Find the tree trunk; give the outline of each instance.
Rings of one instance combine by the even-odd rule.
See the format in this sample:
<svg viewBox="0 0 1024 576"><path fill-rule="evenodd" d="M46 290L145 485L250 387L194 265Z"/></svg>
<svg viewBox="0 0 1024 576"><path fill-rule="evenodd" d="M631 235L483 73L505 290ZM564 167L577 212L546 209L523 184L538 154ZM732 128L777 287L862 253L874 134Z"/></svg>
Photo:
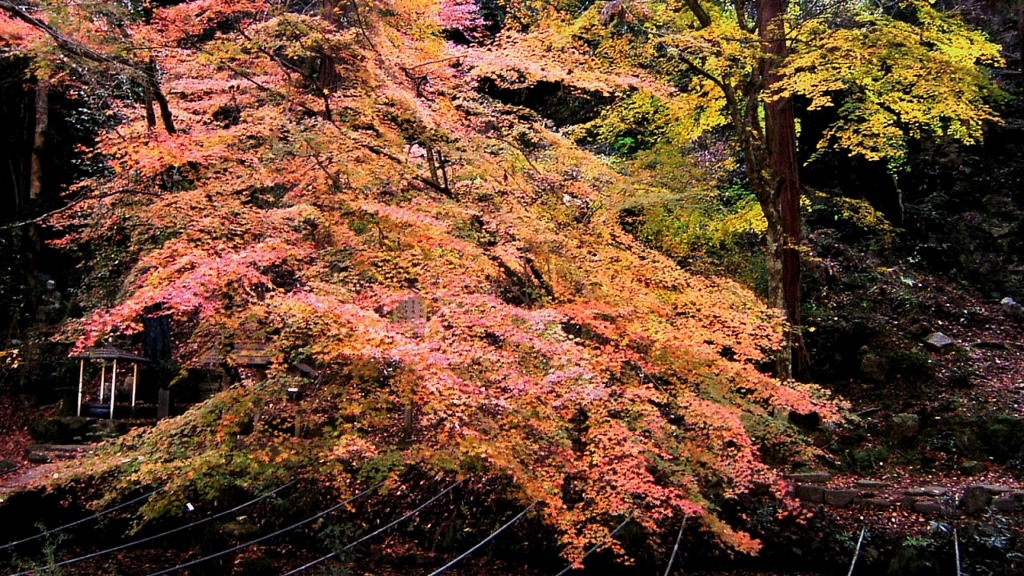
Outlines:
<svg viewBox="0 0 1024 576"><path fill-rule="evenodd" d="M46 138L49 121L49 84L47 80L40 78L36 81L35 98L35 121L33 145L31 155L29 189L29 200L33 203L38 201L42 190L43 180L43 159L45 154Z"/></svg>
<svg viewBox="0 0 1024 576"><path fill-rule="evenodd" d="M318 74L318 87L326 94L335 90L340 82L340 76L337 71L336 62L333 56L325 51L320 56L320 64ZM350 8L341 9L335 0L322 0L321 15L323 19L333 25L338 26L342 18L348 16Z"/></svg>
<svg viewBox="0 0 1024 576"><path fill-rule="evenodd" d="M175 134L176 130L168 101L161 88L160 84L158 67L154 58L151 56L146 65L146 70L148 89L147 96L151 96L158 106L162 123L165 129L168 134ZM151 105L147 104L147 122L149 122L152 111ZM150 127L155 127L155 120L154 118Z"/></svg>
<svg viewBox="0 0 1024 576"><path fill-rule="evenodd" d="M772 188L770 212L765 211L769 220L768 235L769 301L783 310L788 324L784 346L778 357L778 377L785 380L793 376L793 358L802 358L799 333L800 317L800 264L801 220L799 208L800 194L796 148L795 117L792 101L788 98L769 100L765 105L765 133L768 156L768 185ZM766 51L761 64L764 92L769 93L779 78L777 71L780 61L788 55L783 18L785 8L783 0L760 0L758 4L759 33ZM779 218L775 223L770 215Z"/></svg>

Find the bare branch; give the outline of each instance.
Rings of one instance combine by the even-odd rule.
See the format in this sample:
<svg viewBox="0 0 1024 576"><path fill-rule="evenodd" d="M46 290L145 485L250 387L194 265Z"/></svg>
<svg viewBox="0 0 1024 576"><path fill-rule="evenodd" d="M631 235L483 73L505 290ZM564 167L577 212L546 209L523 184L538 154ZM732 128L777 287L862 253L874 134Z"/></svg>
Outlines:
<svg viewBox="0 0 1024 576"><path fill-rule="evenodd" d="M63 206L40 215L33 218L0 226L0 229L11 229L33 224L39 224L56 215L69 210L85 202L93 200L98 200L125 194L145 196L160 197L163 193L129 188L127 189L121 189L100 194L92 195L82 194Z"/></svg>

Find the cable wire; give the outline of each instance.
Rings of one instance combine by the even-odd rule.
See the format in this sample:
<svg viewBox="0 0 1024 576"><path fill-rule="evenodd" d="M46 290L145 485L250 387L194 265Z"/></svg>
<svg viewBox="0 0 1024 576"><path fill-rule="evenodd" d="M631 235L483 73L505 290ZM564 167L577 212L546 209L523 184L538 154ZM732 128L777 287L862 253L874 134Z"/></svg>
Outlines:
<svg viewBox="0 0 1024 576"><path fill-rule="evenodd" d="M50 535L104 516L143 500L147 499L160 490L159 489L147 493L118 505L96 513L87 517L43 532L38 534L5 544L0 547L0 551L9 548L40 538Z"/></svg>
<svg viewBox="0 0 1024 576"><path fill-rule="evenodd" d="M446 494L461 484L461 481L457 481L441 492L422 504L412 511L382 527L367 535L347 545L339 551L332 552L284 574L283 576L292 576L336 556L340 553L349 551L359 544L378 535L383 532L400 523L411 518L424 509L431 505Z"/></svg>
<svg viewBox="0 0 1024 576"><path fill-rule="evenodd" d="M246 543L188 562L149 574L148 576L159 576L170 573L240 550L290 531L320 518L360 498L369 494L384 484L383 481L362 492L338 504L301 521Z"/></svg>
<svg viewBox="0 0 1024 576"><path fill-rule="evenodd" d="M472 553L489 542L503 531L518 521L537 505L539 501L535 501L511 520L502 526L482 541L465 552L441 568L431 573L429 576L436 576L442 573L467 557Z"/></svg>
<svg viewBox="0 0 1024 576"><path fill-rule="evenodd" d="M233 508L176 528L107 549L70 559L17 573L9 576L26 576L37 572L41 572L69 565L115 552L146 542L158 539L171 534L179 532L197 525L203 524L238 511L267 498L297 483L293 481L280 487L265 493L251 500Z"/></svg>
<svg viewBox="0 0 1024 576"><path fill-rule="evenodd" d="M852 576L853 574L856 562L860 553L862 543L865 535L866 529L866 524L862 529L856 545L855 551L847 576Z"/></svg>
<svg viewBox="0 0 1024 576"><path fill-rule="evenodd" d="M686 525L685 520L681 525L675 543L668 565L664 574L664 576L670 576L674 563L676 557L679 550L680 545L682 536Z"/></svg>
<svg viewBox="0 0 1024 576"><path fill-rule="evenodd" d="M953 531L954 541L954 547L956 566L956 576L961 576L961 561L959 544L958 533L955 527Z"/></svg>
<svg viewBox="0 0 1024 576"><path fill-rule="evenodd" d="M618 533L632 520L634 515L630 514L626 519L609 534L608 538L613 538ZM593 553L603 546L603 542L593 545L580 559L580 563ZM563 576L572 570L575 564L570 564L555 576Z"/></svg>

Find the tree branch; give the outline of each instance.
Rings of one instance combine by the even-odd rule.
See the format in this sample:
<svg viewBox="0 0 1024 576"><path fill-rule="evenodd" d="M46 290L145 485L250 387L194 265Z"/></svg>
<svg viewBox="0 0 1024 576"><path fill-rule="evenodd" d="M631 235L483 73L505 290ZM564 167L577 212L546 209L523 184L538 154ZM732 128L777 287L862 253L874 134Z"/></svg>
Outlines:
<svg viewBox="0 0 1024 576"><path fill-rule="evenodd" d="M687 6L693 15L697 18L698 22L702 28L707 28L712 25L713 21L709 14L703 7L698 0L684 0Z"/></svg>
<svg viewBox="0 0 1024 576"><path fill-rule="evenodd" d="M95 195L80 195L68 203L60 207L30 219L11 223L1 226L0 229L6 230L20 227L32 224L39 224L51 217L71 209L78 205L91 200L98 200L124 194L158 197L162 196L162 193L128 188L130 189L122 189Z"/></svg>
<svg viewBox="0 0 1024 576"><path fill-rule="evenodd" d="M66 36L48 24L27 13L19 7L5 0L0 0L0 9L14 17L36 28L51 37L63 50L72 55L97 63L110 64L125 67L141 74L146 75L145 71L123 60L118 59L93 49L77 41Z"/></svg>

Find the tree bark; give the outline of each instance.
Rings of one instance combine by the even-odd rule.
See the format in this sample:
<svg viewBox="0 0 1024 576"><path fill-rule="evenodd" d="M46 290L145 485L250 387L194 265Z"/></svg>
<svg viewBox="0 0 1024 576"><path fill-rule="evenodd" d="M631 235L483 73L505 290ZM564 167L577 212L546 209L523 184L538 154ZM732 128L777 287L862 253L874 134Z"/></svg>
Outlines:
<svg viewBox="0 0 1024 576"><path fill-rule="evenodd" d="M1021 5L1018 11L1018 45L1020 61L1019 65L1021 73L1024 74L1024 5Z"/></svg>
<svg viewBox="0 0 1024 576"><path fill-rule="evenodd" d="M788 324L785 334L784 346L777 359L778 377L784 380L793 377L793 361L802 357L799 333L800 319L800 246L802 231L799 205L800 195L796 149L795 116L792 101L788 98L767 100L765 107L765 133L767 152L768 185L772 188L771 205L766 212L768 218L769 300L783 311ZM784 0L758 0L759 34L765 48L761 64L764 93L770 93L773 86L779 79L777 71L779 64L788 54L783 17L785 10Z"/></svg>
<svg viewBox="0 0 1024 576"><path fill-rule="evenodd" d="M38 201L42 192L43 180L43 162L46 144L46 138L49 122L49 82L42 78L37 78L35 93L35 122L33 144L30 164L29 197L30 202L34 203Z"/></svg>
<svg viewBox="0 0 1024 576"><path fill-rule="evenodd" d="M160 86L159 71L155 58L150 57L145 67L147 88L147 97L151 97L156 103L159 109L161 120L165 130L169 134L176 134L176 129L173 120L173 116L167 99ZM152 118L152 111L151 102L147 102L147 123L151 122L150 127L155 127L155 118Z"/></svg>

